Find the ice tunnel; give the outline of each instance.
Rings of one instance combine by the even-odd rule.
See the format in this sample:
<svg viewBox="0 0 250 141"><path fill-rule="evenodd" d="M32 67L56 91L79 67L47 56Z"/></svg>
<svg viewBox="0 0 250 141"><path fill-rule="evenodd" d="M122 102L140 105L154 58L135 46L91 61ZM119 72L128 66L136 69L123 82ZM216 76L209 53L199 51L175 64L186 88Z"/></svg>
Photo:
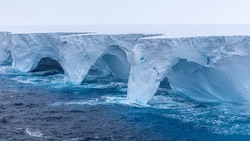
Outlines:
<svg viewBox="0 0 250 141"><path fill-rule="evenodd" d="M9 32L0 32L0 65L4 65L12 63L11 62L11 55L10 51L11 41L11 36Z"/></svg>
<svg viewBox="0 0 250 141"><path fill-rule="evenodd" d="M88 34L90 35L85 35L63 36L61 38L62 42L62 46L60 49L60 58L62 58L62 63L64 67L66 78L70 81L74 83L79 84L85 79L92 66L96 64L100 58L107 65L113 77L118 80L127 81L128 77L129 77L132 54L132 50L140 38L147 37L153 35L135 34L119 34L115 35L99 34Z"/></svg>
<svg viewBox="0 0 250 141"><path fill-rule="evenodd" d="M250 69L246 58L249 58L250 52L250 37L246 36L216 37L211 36L212 37L175 38L146 38L141 40L135 47L133 51L134 53L134 58L129 78L128 87L128 92L127 97L129 101L139 103L147 103L156 92L162 80L167 77L170 85L171 89L181 92L194 99L205 101L235 101L236 99L240 101L250 101L249 95L250 91L249 87L250 85L250 79L242 76L248 76L247 73Z"/></svg>

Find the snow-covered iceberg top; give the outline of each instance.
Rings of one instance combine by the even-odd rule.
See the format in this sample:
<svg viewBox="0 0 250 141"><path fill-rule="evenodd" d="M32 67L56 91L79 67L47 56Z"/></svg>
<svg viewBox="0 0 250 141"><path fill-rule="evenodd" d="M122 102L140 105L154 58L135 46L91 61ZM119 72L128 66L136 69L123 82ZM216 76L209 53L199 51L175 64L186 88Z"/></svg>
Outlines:
<svg viewBox="0 0 250 141"><path fill-rule="evenodd" d="M11 61L10 49L11 43L11 34L10 36L9 32L0 32L0 65L2 65L10 63Z"/></svg>
<svg viewBox="0 0 250 141"><path fill-rule="evenodd" d="M250 78L246 78L250 69L248 60L250 56L250 36L212 36L209 37L173 38L154 37L141 39L139 43L133 49L134 56L128 84L128 99L135 102L146 103L149 101L156 92L162 80L167 77L170 85L172 89L182 92L195 99L207 101L226 100L244 99L250 100Z"/></svg>

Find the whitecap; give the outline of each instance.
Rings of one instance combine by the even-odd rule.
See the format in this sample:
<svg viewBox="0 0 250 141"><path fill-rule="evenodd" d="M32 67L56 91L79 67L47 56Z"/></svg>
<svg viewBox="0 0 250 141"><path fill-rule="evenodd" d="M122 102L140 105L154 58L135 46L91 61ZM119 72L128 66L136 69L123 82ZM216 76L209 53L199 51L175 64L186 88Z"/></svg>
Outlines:
<svg viewBox="0 0 250 141"><path fill-rule="evenodd" d="M30 136L35 137L39 137L40 138L46 136L44 134L37 130L32 129L28 128L27 128L24 130L26 131L24 132Z"/></svg>

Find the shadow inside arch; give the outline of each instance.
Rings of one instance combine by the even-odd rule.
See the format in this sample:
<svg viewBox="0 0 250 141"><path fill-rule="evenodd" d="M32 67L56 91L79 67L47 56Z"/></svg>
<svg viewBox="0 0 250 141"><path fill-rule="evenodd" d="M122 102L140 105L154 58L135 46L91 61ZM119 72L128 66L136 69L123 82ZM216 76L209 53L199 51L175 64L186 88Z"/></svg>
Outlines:
<svg viewBox="0 0 250 141"><path fill-rule="evenodd" d="M64 74L63 68L61 66L56 60L49 58L42 58L38 63L36 67L31 71L30 72L36 75L46 75L44 76L49 75L60 74Z"/></svg>
<svg viewBox="0 0 250 141"><path fill-rule="evenodd" d="M83 82L108 82L127 82L130 72L130 64L128 61L128 59L125 51L119 46L110 46L107 51L103 52L89 71L88 74Z"/></svg>

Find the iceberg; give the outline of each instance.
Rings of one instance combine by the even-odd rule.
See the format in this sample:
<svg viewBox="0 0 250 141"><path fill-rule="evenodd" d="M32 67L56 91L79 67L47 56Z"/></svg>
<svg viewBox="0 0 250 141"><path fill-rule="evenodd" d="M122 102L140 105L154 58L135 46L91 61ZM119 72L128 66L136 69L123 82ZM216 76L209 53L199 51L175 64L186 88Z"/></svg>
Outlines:
<svg viewBox="0 0 250 141"><path fill-rule="evenodd" d="M11 41L11 34L10 36L9 32L0 32L0 65L5 65L11 63L11 55L10 51Z"/></svg>
<svg viewBox="0 0 250 141"><path fill-rule="evenodd" d="M250 36L214 36L170 38L160 34L143 34L139 33L131 34L114 34L80 33L24 33L20 34L16 33L0 32L0 64L4 64L12 62L12 67L23 72L34 72L55 69L64 73L65 77L65 81L68 81L78 85L88 78L86 74L99 72L110 75L116 80L128 83L127 96L128 102L145 104L149 102L156 93L159 87L165 87L172 91L183 94L195 100L212 102L221 101L231 101L250 102L250 79L249 75L250 65ZM96 76L91 79L98 79ZM50 74L54 72L45 72Z"/></svg>
<svg viewBox="0 0 250 141"><path fill-rule="evenodd" d="M246 36L230 36L226 37L220 36L221 37L212 36L210 37L174 38L154 37L141 39L139 43L133 48L134 56L134 63L132 64L128 83L128 91L127 98L132 102L147 103L156 92L161 82L164 78L168 79L171 89L181 92L188 96L197 100L208 101L216 101L223 100L227 101L250 100L249 94L250 92L250 82L247 73L250 69L248 61L250 56L250 37Z"/></svg>

